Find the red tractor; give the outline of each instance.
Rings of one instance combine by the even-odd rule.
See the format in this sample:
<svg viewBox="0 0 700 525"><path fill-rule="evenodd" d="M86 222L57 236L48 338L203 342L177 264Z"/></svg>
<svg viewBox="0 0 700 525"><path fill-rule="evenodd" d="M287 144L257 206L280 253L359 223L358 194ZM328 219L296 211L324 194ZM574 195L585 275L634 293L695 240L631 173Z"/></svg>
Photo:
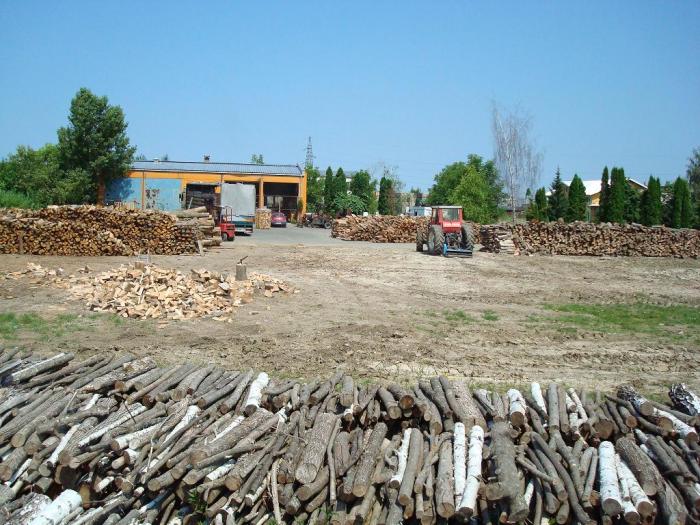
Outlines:
<svg viewBox="0 0 700 525"><path fill-rule="evenodd" d="M458 206L433 206L430 222L427 228L418 228L416 242L416 251L424 252L424 245L427 244L428 252L435 255L459 255L469 257L473 255L474 236L470 225L463 222L462 207Z"/></svg>

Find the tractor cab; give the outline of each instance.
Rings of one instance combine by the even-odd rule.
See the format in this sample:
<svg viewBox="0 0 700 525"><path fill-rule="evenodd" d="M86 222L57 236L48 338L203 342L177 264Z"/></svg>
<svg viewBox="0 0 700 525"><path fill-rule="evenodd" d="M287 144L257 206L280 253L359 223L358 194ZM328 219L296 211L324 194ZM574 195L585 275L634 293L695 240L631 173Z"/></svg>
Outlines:
<svg viewBox="0 0 700 525"><path fill-rule="evenodd" d="M422 252L427 243L428 252L435 255L458 255L471 257L473 253L474 238L470 225L463 222L462 206L433 206L429 225L425 228L419 227L417 231L416 246L417 251Z"/></svg>

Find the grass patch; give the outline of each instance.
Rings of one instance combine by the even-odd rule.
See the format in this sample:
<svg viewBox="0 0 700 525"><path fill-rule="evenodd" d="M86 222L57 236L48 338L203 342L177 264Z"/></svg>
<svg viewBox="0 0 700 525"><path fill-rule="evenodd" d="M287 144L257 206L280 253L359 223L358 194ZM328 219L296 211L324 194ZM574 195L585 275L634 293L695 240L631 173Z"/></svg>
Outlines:
<svg viewBox="0 0 700 525"><path fill-rule="evenodd" d="M51 318L43 317L35 313L26 313L4 312L0 314L0 339L12 340L23 334L30 334L42 341L48 341L65 335L69 333L94 328L93 324L87 319L74 314L59 314Z"/></svg>
<svg viewBox="0 0 700 525"><path fill-rule="evenodd" d="M490 310L487 310L483 312L482 316L484 320L489 321L496 321L500 318L499 317L496 313Z"/></svg>
<svg viewBox="0 0 700 525"><path fill-rule="evenodd" d="M557 314L553 317L540 318L540 320L554 321L562 331L580 329L589 331L616 334L642 334L679 340L691 340L698 341L700 337L700 309L683 305L662 306L643 303L634 303L630 304L615 304L607 305L583 304L545 305L544 309Z"/></svg>
<svg viewBox="0 0 700 525"><path fill-rule="evenodd" d="M476 321L473 317L466 313L462 310L447 310L443 311L444 319L451 322L470 323Z"/></svg>

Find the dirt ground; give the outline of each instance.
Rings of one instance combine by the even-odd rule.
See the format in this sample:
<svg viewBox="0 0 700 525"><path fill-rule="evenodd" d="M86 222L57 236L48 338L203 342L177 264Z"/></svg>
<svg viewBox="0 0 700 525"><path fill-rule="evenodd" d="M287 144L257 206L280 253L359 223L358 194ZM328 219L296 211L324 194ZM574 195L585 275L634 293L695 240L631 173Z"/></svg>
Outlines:
<svg viewBox="0 0 700 525"><path fill-rule="evenodd" d="M24 332L4 345L22 345L41 352L72 351L82 356L111 350L153 356L162 363L194 362L219 364L230 369L257 368L277 376L310 378L343 366L357 378L390 378L407 380L438 373L469 378L473 385L515 385L534 380L558 380L574 386L609 388L628 380L647 392L659 392L671 382L684 381L700 388L700 345L697 331L686 337L681 326L671 339L648 334L563 328L554 322L546 305L649 302L655 304L700 307L700 260L516 256L477 253L472 259L433 257L415 252L413 244L377 245L330 240L326 231L290 228L281 232L257 232L253 238L241 238L203 256L153 256L158 265L186 270L199 268L230 272L239 258L247 256L248 269L285 279L301 291L295 294L261 297L237 310L231 323L202 319L194 321L99 321L87 328L47 337ZM63 313L88 314L83 303L67 300L65 291L25 280L0 280L0 312L35 312L48 317ZM17 256L1 255L0 273L24 269L30 260L49 268L61 267L71 273L86 265L98 272L129 262L129 257L95 258Z"/></svg>

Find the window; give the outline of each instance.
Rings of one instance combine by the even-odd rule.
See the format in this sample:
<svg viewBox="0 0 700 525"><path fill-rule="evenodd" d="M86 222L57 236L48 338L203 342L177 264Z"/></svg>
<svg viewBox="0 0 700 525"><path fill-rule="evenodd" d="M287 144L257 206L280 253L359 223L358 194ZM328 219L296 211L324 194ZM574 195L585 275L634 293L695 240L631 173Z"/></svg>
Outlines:
<svg viewBox="0 0 700 525"><path fill-rule="evenodd" d="M459 220L459 210L456 208L447 208L442 210L443 216L443 220L446 221L455 221Z"/></svg>

